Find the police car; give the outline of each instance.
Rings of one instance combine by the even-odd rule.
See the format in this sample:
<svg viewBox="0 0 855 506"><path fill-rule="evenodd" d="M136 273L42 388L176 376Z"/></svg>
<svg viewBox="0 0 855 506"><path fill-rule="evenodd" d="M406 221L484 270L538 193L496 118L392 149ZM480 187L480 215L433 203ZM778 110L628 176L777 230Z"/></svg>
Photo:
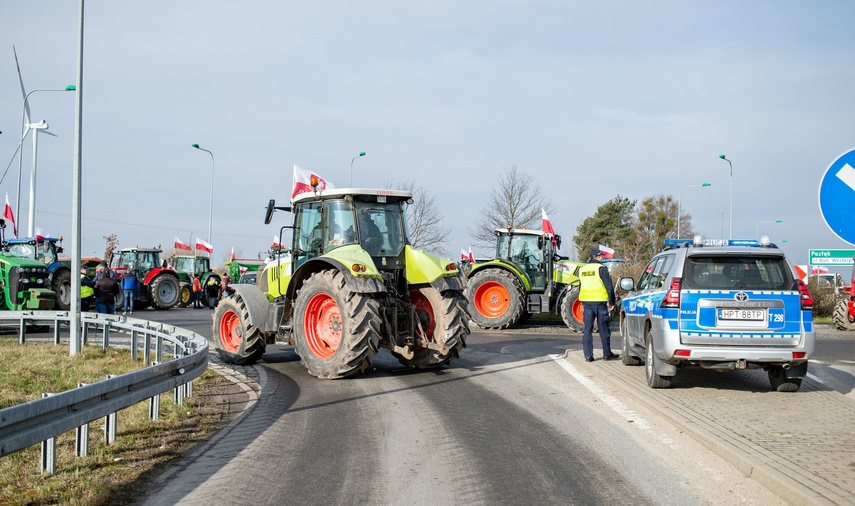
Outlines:
<svg viewBox="0 0 855 506"><path fill-rule="evenodd" d="M794 392L799 389L815 345L815 331L812 316L813 301L805 283L796 278L783 252L765 237L760 240L706 240L696 236L694 240L667 240L665 249L651 260L636 284L632 278L621 278L618 285L629 292L621 301L620 325L623 342L622 360L625 365L645 364L647 384L653 388L668 388L680 367L696 366L723 371L761 368L767 370L772 389L782 392Z"/></svg>

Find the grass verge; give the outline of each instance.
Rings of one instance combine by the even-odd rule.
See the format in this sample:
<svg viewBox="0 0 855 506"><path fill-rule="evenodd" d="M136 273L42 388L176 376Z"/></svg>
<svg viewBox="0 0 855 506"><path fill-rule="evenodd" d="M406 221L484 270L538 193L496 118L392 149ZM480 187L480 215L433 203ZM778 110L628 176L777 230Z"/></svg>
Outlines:
<svg viewBox="0 0 855 506"><path fill-rule="evenodd" d="M210 369L194 381L193 396L185 399L183 407L175 404L171 391L162 394L159 420L152 422L148 416L148 401L119 411L117 419L117 440L109 446L104 443L103 419L90 422L89 457L75 457L74 431L58 436L57 441L56 474L52 476L40 474L40 447L35 445L0 459L0 504L64 504L87 505L105 504L118 505L130 504L140 497L147 480L159 474L167 465L219 427L226 421L229 409L217 400L233 384ZM0 408L40 398L43 392L59 392L77 387L78 381L91 383L104 379L106 374L122 374L142 367L142 362L131 360L130 350L87 346L75 357L68 356L68 346L48 344L20 344L3 340L0 347Z"/></svg>

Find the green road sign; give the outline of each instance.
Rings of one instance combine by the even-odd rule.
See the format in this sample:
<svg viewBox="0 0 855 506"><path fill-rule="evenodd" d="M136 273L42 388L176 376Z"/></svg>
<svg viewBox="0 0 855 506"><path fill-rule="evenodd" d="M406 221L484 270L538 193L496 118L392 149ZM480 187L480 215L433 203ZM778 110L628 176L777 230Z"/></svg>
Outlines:
<svg viewBox="0 0 855 506"><path fill-rule="evenodd" d="M853 266L853 255L855 255L855 250L851 249L809 249L809 265L841 266Z"/></svg>

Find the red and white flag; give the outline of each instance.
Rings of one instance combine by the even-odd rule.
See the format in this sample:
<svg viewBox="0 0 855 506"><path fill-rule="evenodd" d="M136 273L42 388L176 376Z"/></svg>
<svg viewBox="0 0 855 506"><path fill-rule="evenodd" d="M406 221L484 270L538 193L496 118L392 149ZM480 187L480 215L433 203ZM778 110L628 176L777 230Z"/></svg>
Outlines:
<svg viewBox="0 0 855 506"><path fill-rule="evenodd" d="M230 258L230 262L236 261L235 260L235 258L234 247L232 247L231 252Z"/></svg>
<svg viewBox="0 0 855 506"><path fill-rule="evenodd" d="M209 254L213 254L213 246L206 242L202 240L197 238L195 244L195 248L196 250L205 251L209 253Z"/></svg>
<svg viewBox="0 0 855 506"><path fill-rule="evenodd" d="M295 164L293 168L293 187L291 199L292 201L300 194L314 191L311 185L312 178L317 178L317 186L318 190L334 189L334 185L328 182L313 172L302 168Z"/></svg>
<svg viewBox="0 0 855 506"><path fill-rule="evenodd" d="M36 227L35 232L35 236L37 240L42 240L49 236L49 234L45 231L39 227Z"/></svg>
<svg viewBox="0 0 855 506"><path fill-rule="evenodd" d="M827 274L828 272L828 268L826 267L820 267L814 266L816 267L812 267L811 275Z"/></svg>
<svg viewBox="0 0 855 506"><path fill-rule="evenodd" d="M466 249L465 251L462 247L461 249L461 261L468 261L469 257L467 254Z"/></svg>
<svg viewBox="0 0 855 506"><path fill-rule="evenodd" d="M475 262L474 256L471 250L471 245L469 248L468 255L468 259L471 264L474 264Z"/></svg>
<svg viewBox="0 0 855 506"><path fill-rule="evenodd" d="M282 246L279 240L278 236L274 235L273 237L273 241L271 247L279 247L281 248Z"/></svg>
<svg viewBox="0 0 855 506"><path fill-rule="evenodd" d="M604 258L608 259L612 259L614 256L614 250L608 247L601 244L599 246L599 250L604 254Z"/></svg>
<svg viewBox="0 0 855 506"><path fill-rule="evenodd" d="M18 237L17 227L13 212L11 207L9 203L8 194L6 192L6 200L3 215L6 221L12 222L15 237Z"/></svg>
<svg viewBox="0 0 855 506"><path fill-rule="evenodd" d="M175 237L174 242L174 249L176 250L180 250L191 251L191 247L181 241L178 237Z"/></svg>
<svg viewBox="0 0 855 506"><path fill-rule="evenodd" d="M553 244L557 249L557 242L555 239L555 232L553 227L545 212L545 208L542 208L542 231L548 234L552 239Z"/></svg>

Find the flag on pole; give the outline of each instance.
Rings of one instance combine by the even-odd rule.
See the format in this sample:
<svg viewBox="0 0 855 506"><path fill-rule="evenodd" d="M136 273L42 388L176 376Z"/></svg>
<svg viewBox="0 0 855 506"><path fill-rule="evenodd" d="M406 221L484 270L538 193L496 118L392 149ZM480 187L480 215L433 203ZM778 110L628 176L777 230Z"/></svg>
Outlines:
<svg viewBox="0 0 855 506"><path fill-rule="evenodd" d="M176 236L174 240L174 249L176 250L180 250L191 251L191 247L184 243Z"/></svg>
<svg viewBox="0 0 855 506"><path fill-rule="evenodd" d="M213 254L213 246L206 242L202 240L197 238L195 244L195 248L196 250L205 251L209 253L209 254Z"/></svg>
<svg viewBox="0 0 855 506"><path fill-rule="evenodd" d="M311 185L312 177L317 178L317 186L318 190L334 189L334 185L328 182L313 172L302 168L295 164L293 168L293 187L291 199L292 202L300 194L314 191L313 190Z"/></svg>
<svg viewBox="0 0 855 506"><path fill-rule="evenodd" d="M39 227L36 227L35 232L35 236L37 240L42 240L49 236L49 234L45 231Z"/></svg>
<svg viewBox="0 0 855 506"><path fill-rule="evenodd" d="M235 257L234 249L233 245L231 251L230 259L229 261L231 262L235 261Z"/></svg>
<svg viewBox="0 0 855 506"><path fill-rule="evenodd" d="M474 256L471 250L471 245L469 248L468 255L468 259L471 264L474 264L475 262Z"/></svg>
<svg viewBox="0 0 855 506"><path fill-rule="evenodd" d="M813 266L815 267L812 267L811 275L827 274L828 273L828 269L829 268L825 267Z"/></svg>
<svg viewBox="0 0 855 506"><path fill-rule="evenodd" d="M557 242L555 238L555 232L553 227L545 212L545 208L542 208L542 231L550 236L552 240L553 246L557 248L558 247Z"/></svg>
<svg viewBox="0 0 855 506"><path fill-rule="evenodd" d="M614 256L614 250L608 247L601 244L599 246L599 250L604 254L604 258L608 259L612 259Z"/></svg>
<svg viewBox="0 0 855 506"><path fill-rule="evenodd" d="M273 241L271 246L272 248L279 247L281 248L282 246L279 240L278 236L274 235L273 237Z"/></svg>
<svg viewBox="0 0 855 506"><path fill-rule="evenodd" d="M9 203L8 193L6 193L6 198L4 211L3 216L6 220L12 223L15 237L18 237L17 226L12 209Z"/></svg>
<svg viewBox="0 0 855 506"><path fill-rule="evenodd" d="M461 261L468 261L469 258L466 251L462 247L461 249Z"/></svg>

